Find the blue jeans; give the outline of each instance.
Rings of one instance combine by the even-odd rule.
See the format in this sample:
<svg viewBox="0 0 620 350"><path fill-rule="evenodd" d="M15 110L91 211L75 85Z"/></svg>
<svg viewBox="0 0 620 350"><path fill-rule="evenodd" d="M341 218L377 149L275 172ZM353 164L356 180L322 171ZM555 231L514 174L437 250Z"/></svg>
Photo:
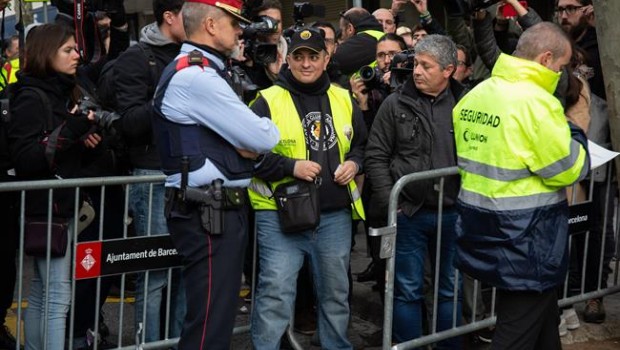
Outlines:
<svg viewBox="0 0 620 350"><path fill-rule="evenodd" d="M420 337L422 333L422 308L424 301L424 268L427 251L429 252L432 269L435 272L435 262L437 242L437 210L420 209L411 218L399 213L397 219L397 230L395 264L393 327L393 337L396 342L402 342ZM439 269L437 319L437 331L452 329L454 298L455 270L453 266L453 259L455 252L455 225L457 214L453 209L444 209L442 220L442 231L440 252L441 256ZM439 343L437 348L452 349L461 349L461 340L457 337ZM457 300L456 317L456 325L460 325L461 311L461 285L459 280L459 295Z"/></svg>
<svg viewBox="0 0 620 350"><path fill-rule="evenodd" d="M51 258L49 262L49 288L47 288L47 268L48 264L46 258L34 258L34 273L30 288L30 293L28 297L28 306L25 311L24 319L25 345L25 350L63 350L65 341L66 319L70 307L71 297L71 272L72 242L73 223L70 222L68 232L69 237L67 251L64 257ZM45 304L47 298L48 305L47 320L45 316ZM45 329L47 323L47 341L44 345Z"/></svg>
<svg viewBox="0 0 620 350"><path fill-rule="evenodd" d="M165 339L160 336L160 309L162 305L162 292L168 283L168 270L148 271L148 287L145 291L145 282L147 273L139 273L136 283L135 322L137 328L139 323L143 323L144 342L150 342ZM150 225L150 235L158 235L169 234L164 211L165 188L163 184L152 184L152 199L151 208L149 208L150 185L149 183L131 185L129 193L129 199L133 214L133 220L137 236L146 236L148 231L149 210L151 212ZM170 328L167 338L172 338L180 336L181 331L186 311L185 292L181 278L181 269L172 269L172 284L167 291L170 295ZM134 169L133 176L148 175L162 175L162 171L143 169ZM145 292L146 296L146 314L144 314Z"/></svg>
<svg viewBox="0 0 620 350"><path fill-rule="evenodd" d="M280 348L280 340L290 320L296 294L297 277L305 256L309 256L317 295L318 315L318 330L321 344L323 349L353 349L346 334L350 316L348 300L349 286L347 272L349 266L351 243L351 228L352 222L350 210L341 210L321 214L320 224L315 230L289 234L281 232L277 211L257 211L256 215L259 261L259 270L251 328L251 334L254 350L274 350Z"/></svg>

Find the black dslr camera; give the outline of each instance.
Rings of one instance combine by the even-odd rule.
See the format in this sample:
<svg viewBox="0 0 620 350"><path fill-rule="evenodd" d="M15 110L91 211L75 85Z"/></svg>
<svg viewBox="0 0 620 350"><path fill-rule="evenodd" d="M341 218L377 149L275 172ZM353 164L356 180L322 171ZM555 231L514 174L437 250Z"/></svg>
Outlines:
<svg viewBox="0 0 620 350"><path fill-rule="evenodd" d="M359 73L360 78L364 83L366 90L370 90L378 88L382 83L383 72L379 68L366 65L360 68Z"/></svg>
<svg viewBox="0 0 620 350"><path fill-rule="evenodd" d="M80 101L78 105L78 114L87 117L91 111L94 112L95 120L96 125L100 130L105 131L109 134L117 134L113 124L116 120L120 119L120 115L114 112L108 111L103 110L99 104L93 99L85 95Z"/></svg>

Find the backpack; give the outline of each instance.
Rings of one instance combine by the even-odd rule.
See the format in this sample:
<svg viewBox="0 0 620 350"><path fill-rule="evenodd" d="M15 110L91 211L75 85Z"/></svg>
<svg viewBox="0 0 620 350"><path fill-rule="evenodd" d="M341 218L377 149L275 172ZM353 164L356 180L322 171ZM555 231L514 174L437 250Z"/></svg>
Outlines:
<svg viewBox="0 0 620 350"><path fill-rule="evenodd" d="M2 95L0 99L0 178L5 178L9 170L14 169L10 158L8 136L8 126L11 120L10 103L11 93L10 91L13 85L10 85L2 91ZM53 114L49 100L45 92L39 88L29 86L27 87L23 87L22 90L30 90L35 92L39 97L46 110L47 118L46 128L45 132L48 132L53 122L52 118ZM46 157L48 152L46 149ZM53 154L49 155L53 158Z"/></svg>
<svg viewBox="0 0 620 350"><path fill-rule="evenodd" d="M116 74L114 68L117 59L114 59L107 62L103 67L98 78L96 92L97 100L105 110L115 111L118 106L116 99ZM127 49L128 50L136 50L132 48L136 46L148 61L150 71L151 81L148 92L150 96L153 94L157 85L156 77L158 77L157 64L151 47L147 44L141 42Z"/></svg>
<svg viewBox="0 0 620 350"><path fill-rule="evenodd" d="M118 105L116 98L116 72L114 68L118 59L114 59L107 62L103 67L100 73L95 91L97 101L104 111L117 111ZM128 146L121 133L115 131L114 133L105 135L108 147L112 152L114 168L117 173L124 174L128 172L131 168L129 160ZM149 45L141 42L137 44L128 48L126 52L130 50L139 50L147 61L149 66L151 83L148 88L148 94L153 95L158 82L158 71L154 53Z"/></svg>

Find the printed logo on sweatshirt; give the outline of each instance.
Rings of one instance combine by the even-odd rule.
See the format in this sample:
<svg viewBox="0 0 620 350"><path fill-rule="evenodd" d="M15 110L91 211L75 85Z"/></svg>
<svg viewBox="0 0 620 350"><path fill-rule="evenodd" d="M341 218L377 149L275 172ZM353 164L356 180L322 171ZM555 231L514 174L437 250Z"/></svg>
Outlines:
<svg viewBox="0 0 620 350"><path fill-rule="evenodd" d="M321 133L324 128L326 132L325 142L323 148L324 151L331 149L336 145L337 141L336 134L334 133L333 118L328 114L324 114L325 127L321 125L321 112L310 112L303 118L302 125L304 129L305 137L312 151L318 151L321 138Z"/></svg>

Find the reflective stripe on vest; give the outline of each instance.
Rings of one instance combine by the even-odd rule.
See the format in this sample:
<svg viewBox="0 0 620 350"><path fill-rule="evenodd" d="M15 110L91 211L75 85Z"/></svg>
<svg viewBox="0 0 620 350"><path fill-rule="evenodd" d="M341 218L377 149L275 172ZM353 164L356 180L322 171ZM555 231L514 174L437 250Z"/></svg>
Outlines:
<svg viewBox="0 0 620 350"><path fill-rule="evenodd" d="M279 86L273 86L258 93L264 98L271 112L271 118L280 131L280 141L271 152L293 159L307 159L307 150L303 127L298 116L298 112L289 91ZM340 163L344 161L345 155L349 152L353 136L352 117L353 109L350 96L347 90L331 85L327 92L331 109L333 123L339 151ZM270 197L274 196L271 190L281 183L290 181L293 179L289 177L269 184L258 178L253 178L248 190L252 205L255 210L276 210L275 201ZM360 193L354 181L347 184L352 203L353 218L365 219Z"/></svg>
<svg viewBox="0 0 620 350"><path fill-rule="evenodd" d="M489 197L461 188L459 195L459 200L469 205L493 211L519 210L530 209L556 204L562 201L566 200L566 192L563 190L553 192L511 197L495 198Z"/></svg>

